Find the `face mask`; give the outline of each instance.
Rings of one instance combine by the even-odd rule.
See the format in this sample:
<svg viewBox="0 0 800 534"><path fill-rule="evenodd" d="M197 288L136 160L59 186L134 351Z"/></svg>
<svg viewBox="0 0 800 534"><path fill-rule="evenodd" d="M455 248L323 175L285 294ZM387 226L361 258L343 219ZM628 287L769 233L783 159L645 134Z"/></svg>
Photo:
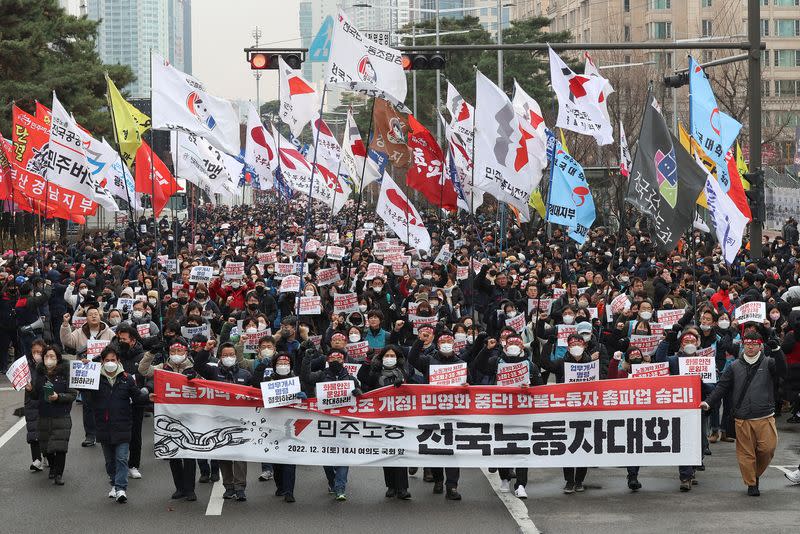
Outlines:
<svg viewBox="0 0 800 534"><path fill-rule="evenodd" d="M109 320L110 325L115 326L119 324L120 322L120 318L118 317L111 317L113 318L109 318L108 322Z"/></svg>
<svg viewBox="0 0 800 534"><path fill-rule="evenodd" d="M275 351L275 349L271 348L265 348L263 349L262 349L260 355L261 353L262 358L270 358L274 355Z"/></svg>
<svg viewBox="0 0 800 534"><path fill-rule="evenodd" d="M360 334L354 333L356 334L349 334L349 341L352 343L356 343L360 341L362 339L361 338Z"/></svg>
<svg viewBox="0 0 800 534"><path fill-rule="evenodd" d="M685 354L690 355L694 354L697 350L697 346L694 344L689 343L689 344L684 345L683 350Z"/></svg>
<svg viewBox="0 0 800 534"><path fill-rule="evenodd" d="M512 311L508 311L506 314L508 318L513 318L517 315L517 311L515 310L510 310Z"/></svg>
<svg viewBox="0 0 800 534"><path fill-rule="evenodd" d="M427 280L431 280L432 279L432 275L428 274L424 274L426 275L423 275L423 279Z"/></svg>
<svg viewBox="0 0 800 534"><path fill-rule="evenodd" d="M274 268L268 268L267 271L268 274L273 274L274 272Z"/></svg>
<svg viewBox="0 0 800 534"><path fill-rule="evenodd" d="M223 357L221 361L222 361L223 366L230 368L231 367L236 363L236 357L234 356L230 356L226 357Z"/></svg>
<svg viewBox="0 0 800 534"><path fill-rule="evenodd" d="M662 304L662 309L672 309L673 305L673 303L671 302L666 302Z"/></svg>
<svg viewBox="0 0 800 534"><path fill-rule="evenodd" d="M261 330L266 330L267 326L267 325L265 322L261 321L260 320L258 329Z"/></svg>
<svg viewBox="0 0 800 534"><path fill-rule="evenodd" d="M384 357L382 360L383 366L390 369L395 367L397 362L397 358L395 357Z"/></svg>
<svg viewBox="0 0 800 534"><path fill-rule="evenodd" d="M544 285L548 286L552 283L554 279L550 277L546 277L548 278L544 278L543 283L544 281Z"/></svg>
<svg viewBox="0 0 800 534"><path fill-rule="evenodd" d="M455 333L454 337L455 341L462 342L466 341L468 336L464 333L458 332L459 333Z"/></svg>
<svg viewBox="0 0 800 534"><path fill-rule="evenodd" d="M706 332L711 330L712 326L713 325L701 324L700 327L701 331L702 331Z"/></svg>
<svg viewBox="0 0 800 534"><path fill-rule="evenodd" d="M157 299L153 298L149 298L148 301L151 306L155 306L157 303Z"/></svg>
<svg viewBox="0 0 800 534"><path fill-rule="evenodd" d="M247 334L252 334L257 332L257 328L255 327L249 327L245 330Z"/></svg>
<svg viewBox="0 0 800 534"><path fill-rule="evenodd" d="M177 299L179 303L179 304L184 305L188 302L188 298L186 297L181 297Z"/></svg>
<svg viewBox="0 0 800 534"><path fill-rule="evenodd" d="M731 300L735 300L738 299L738 294L734 293L729 293L729 297Z"/></svg>
<svg viewBox="0 0 800 534"><path fill-rule="evenodd" d="M652 312L650 311L640 311L639 314L640 318L645 321L649 321L652 317Z"/></svg>
<svg viewBox="0 0 800 534"><path fill-rule="evenodd" d="M103 370L104 370L106 374L110 375L116 372L118 367L117 363L113 361L108 361L103 363Z"/></svg>
<svg viewBox="0 0 800 534"><path fill-rule="evenodd" d="M315 296L315 294L314 290L307 290L303 293L308 297Z"/></svg>
<svg viewBox="0 0 800 534"><path fill-rule="evenodd" d="M32 358L34 361L34 362L39 363L42 361L42 355L40 354L34 354L33 353Z"/></svg>
<svg viewBox="0 0 800 534"><path fill-rule="evenodd" d="M569 347L569 353L573 356L580 356L582 355L584 351L584 347L578 345L574 345L574 346Z"/></svg>
<svg viewBox="0 0 800 534"><path fill-rule="evenodd" d="M722 320L718 321L718 327L724 330L729 328L730 326L730 321L725 320Z"/></svg>
<svg viewBox="0 0 800 534"><path fill-rule="evenodd" d="M774 321L776 321L780 318L780 314L770 314L770 319Z"/></svg>
<svg viewBox="0 0 800 534"><path fill-rule="evenodd" d="M55 367L57 363L57 359L53 358L49 358L44 360L45 367L49 369L51 369Z"/></svg>
<svg viewBox="0 0 800 534"><path fill-rule="evenodd" d="M430 306L434 308L438 306L439 305L439 301L437 300L429 300L429 302Z"/></svg>
<svg viewBox="0 0 800 534"><path fill-rule="evenodd" d="M574 316L572 315L565 315L564 314L563 319L564 324L570 325L571 324L574 322Z"/></svg>
<svg viewBox="0 0 800 534"><path fill-rule="evenodd" d="M275 373L281 376L285 376L289 374L290 372L290 365L286 364L282 364L280 365L276 365L275 367Z"/></svg>
<svg viewBox="0 0 800 534"><path fill-rule="evenodd" d="M196 299L198 302L205 301L205 300L207 297L207 295L203 294L196 294Z"/></svg>
<svg viewBox="0 0 800 534"><path fill-rule="evenodd" d="M171 363L175 365L179 365L184 362L186 358L186 354L171 354L169 357Z"/></svg>
<svg viewBox="0 0 800 534"><path fill-rule="evenodd" d="M475 338L475 336L473 335L468 335L466 339L468 343L473 343Z"/></svg>
<svg viewBox="0 0 800 534"><path fill-rule="evenodd" d="M586 301L579 301L578 306L583 309L588 308L588 302Z"/></svg>
<svg viewBox="0 0 800 534"><path fill-rule="evenodd" d="M80 288L79 293L81 296L86 296L88 292L88 289L81 289Z"/></svg>
<svg viewBox="0 0 800 534"><path fill-rule="evenodd" d="M234 289L238 289L240 287L240 283L236 282L235 282L231 284L231 287Z"/></svg>
<svg viewBox="0 0 800 534"><path fill-rule="evenodd" d="M521 354L522 350L522 348L517 345L508 345L506 348L505 352L508 356L513 357L517 357Z"/></svg>
<svg viewBox="0 0 800 534"><path fill-rule="evenodd" d="M633 365L640 364L641 364L643 360L641 358L637 358L635 359L631 359L630 358L629 363Z"/></svg>
<svg viewBox="0 0 800 534"><path fill-rule="evenodd" d="M366 312L368 307L367 306L362 304L363 305L359 305L359 311L362 313Z"/></svg>
<svg viewBox="0 0 800 534"><path fill-rule="evenodd" d="M375 292L379 292L383 290L383 286L374 286L374 288L373 288Z"/></svg>
<svg viewBox="0 0 800 534"><path fill-rule="evenodd" d="M330 368L333 373L338 374L342 371L343 367L343 363L338 361L332 361L328 363L328 367Z"/></svg>
<svg viewBox="0 0 800 534"><path fill-rule="evenodd" d="M625 284L627 284L629 282L629 278L627 277L623 277L619 279L620 283Z"/></svg>
<svg viewBox="0 0 800 534"><path fill-rule="evenodd" d="M132 313L134 318L139 319L143 317L144 316L144 312L140 310L134 310Z"/></svg>
<svg viewBox="0 0 800 534"><path fill-rule="evenodd" d="M443 353L447 354L452 353L453 349L453 344L449 343L444 343L439 346L439 349L442 354Z"/></svg>
<svg viewBox="0 0 800 534"><path fill-rule="evenodd" d="M590 333L583 333L581 335L585 342L586 341L590 341L592 336Z"/></svg>

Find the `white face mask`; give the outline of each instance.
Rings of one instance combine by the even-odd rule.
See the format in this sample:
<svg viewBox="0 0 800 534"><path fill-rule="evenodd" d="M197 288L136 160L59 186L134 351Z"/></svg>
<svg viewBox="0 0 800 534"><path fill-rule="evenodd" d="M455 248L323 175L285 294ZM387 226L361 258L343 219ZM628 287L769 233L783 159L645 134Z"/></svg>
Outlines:
<svg viewBox="0 0 800 534"><path fill-rule="evenodd" d="M395 367L397 362L397 358L395 357L389 357L386 356L382 359L382 363L384 367L389 368L393 368Z"/></svg>
<svg viewBox="0 0 800 534"><path fill-rule="evenodd" d="M690 355L695 354L697 350L697 346L694 344L689 343L689 344L684 345L683 350L685 354Z"/></svg>
<svg viewBox="0 0 800 534"><path fill-rule="evenodd" d="M722 329L724 330L729 328L730 326L730 321L725 320L721 320L718 322L718 326Z"/></svg>
<svg viewBox="0 0 800 534"><path fill-rule="evenodd" d="M579 301L578 306L583 309L588 308L588 302L584 301Z"/></svg>
<svg viewBox="0 0 800 534"><path fill-rule="evenodd" d="M453 344L451 343L442 343L439 348L440 352L447 354L452 353L453 351Z"/></svg>
<svg viewBox="0 0 800 534"><path fill-rule="evenodd" d="M458 332L454 334L454 337L455 341L462 342L466 341L467 337L466 333L464 333Z"/></svg>
<svg viewBox="0 0 800 534"><path fill-rule="evenodd" d="M368 307L366 306L368 305L359 305L359 309L361 313L362 313L366 312Z"/></svg>
<svg viewBox="0 0 800 534"><path fill-rule="evenodd" d="M705 324L701 324L700 327L701 331L707 332L705 331L710 331L712 327L712 325Z"/></svg>
<svg viewBox="0 0 800 534"><path fill-rule="evenodd" d="M39 363L42 361L42 355L40 354L34 354L33 353L32 358L34 361L34 362Z"/></svg>
<svg viewBox="0 0 800 534"><path fill-rule="evenodd" d="M515 310L510 310L512 311L508 311L506 314L508 318L513 318L517 315L517 311Z"/></svg>
<svg viewBox="0 0 800 534"><path fill-rule="evenodd" d="M229 356L227 357L223 357L221 361L222 361L223 366L228 367L232 367L236 362L236 357L234 356Z"/></svg>
<svg viewBox="0 0 800 534"><path fill-rule="evenodd" d="M375 292L379 292L383 290L383 286L382 285L380 286L374 286L373 288Z"/></svg>
<svg viewBox="0 0 800 534"><path fill-rule="evenodd" d="M639 314L640 318L645 321L649 321L652 317L652 312L650 311L640 311Z"/></svg>
<svg viewBox="0 0 800 534"><path fill-rule="evenodd" d="M115 326L119 324L120 322L120 318L118 317L112 317L108 319L110 325Z"/></svg>
<svg viewBox="0 0 800 534"><path fill-rule="evenodd" d="M585 342L586 341L590 341L592 336L590 333L582 333L581 335Z"/></svg>
<svg viewBox="0 0 800 534"><path fill-rule="evenodd" d="M574 346L569 347L569 353L573 356L580 356L582 355L584 351L584 347L578 345L574 345Z"/></svg>
<svg viewBox="0 0 800 534"><path fill-rule="evenodd" d="M251 334L255 333L258 331L256 327L248 327L245 331L246 333Z"/></svg>
<svg viewBox="0 0 800 534"><path fill-rule="evenodd" d="M308 297L315 296L315 293L313 289L311 290L307 290L303 293Z"/></svg>
<svg viewBox="0 0 800 534"><path fill-rule="evenodd" d="M350 334L349 337L349 341L352 343L356 343L360 341L362 339L361 338L360 334Z"/></svg>
<svg viewBox="0 0 800 534"><path fill-rule="evenodd" d="M155 306L157 303L157 299L153 298L149 298L148 301L150 305Z"/></svg>
<svg viewBox="0 0 800 534"><path fill-rule="evenodd" d="M554 279L550 277L546 277L548 278L544 278L543 283L544 281L544 285L548 286L552 283Z"/></svg>
<svg viewBox="0 0 800 534"><path fill-rule="evenodd" d="M563 319L564 324L570 325L571 324L574 322L574 316L572 315L565 315L564 314Z"/></svg>
<svg viewBox="0 0 800 534"><path fill-rule="evenodd" d="M506 348L506 354L511 357L516 357L520 355L522 351L521 347L517 345L508 345Z"/></svg>
<svg viewBox="0 0 800 534"><path fill-rule="evenodd" d="M186 354L175 354L169 356L170 361L172 364L179 365L184 362L186 358Z"/></svg>
<svg viewBox="0 0 800 534"><path fill-rule="evenodd" d="M81 289L80 288L79 293L81 296L86 296L88 292L88 289Z"/></svg>
<svg viewBox="0 0 800 534"><path fill-rule="evenodd" d="M267 326L268 325L264 322L261 322L260 320L258 329L261 330L266 330Z"/></svg>
<svg viewBox="0 0 800 534"><path fill-rule="evenodd" d="M50 369L54 368L57 364L57 359L53 358L49 358L44 360L44 364L46 368Z"/></svg>
<svg viewBox="0 0 800 534"><path fill-rule="evenodd" d="M103 369L106 374L110 375L116 372L118 367L118 366L117 362L112 361L108 361L103 363Z"/></svg>
<svg viewBox="0 0 800 534"><path fill-rule="evenodd" d="M261 356L264 358L271 358L274 354L275 353L275 349L269 348L264 348L261 352Z"/></svg>
<svg viewBox="0 0 800 534"><path fill-rule="evenodd" d="M290 365L286 364L281 364L283 365L276 365L275 367L275 373L281 376L285 376L289 374L290 372Z"/></svg>
<svg viewBox="0 0 800 534"><path fill-rule="evenodd" d="M423 279L427 280L431 280L432 279L432 275L428 274L424 274L426 275L423 275Z"/></svg>
<svg viewBox="0 0 800 534"><path fill-rule="evenodd" d="M134 310L132 313L134 318L139 319L143 317L144 316L144 312L140 310Z"/></svg>
<svg viewBox="0 0 800 534"><path fill-rule="evenodd" d="M473 335L468 335L466 338L467 342L469 343L473 343L475 338L475 336Z"/></svg>
<svg viewBox="0 0 800 534"><path fill-rule="evenodd" d="M780 318L780 314L770 314L770 318L772 321L776 321Z"/></svg>

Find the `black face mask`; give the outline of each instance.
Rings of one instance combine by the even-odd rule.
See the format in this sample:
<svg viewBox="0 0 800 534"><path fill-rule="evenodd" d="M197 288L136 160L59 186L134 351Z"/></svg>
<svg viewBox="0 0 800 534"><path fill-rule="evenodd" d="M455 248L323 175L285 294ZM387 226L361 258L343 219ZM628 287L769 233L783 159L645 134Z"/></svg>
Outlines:
<svg viewBox="0 0 800 534"><path fill-rule="evenodd" d="M343 369L343 363L338 361L332 361L328 363L329 368L334 374L338 375Z"/></svg>
<svg viewBox="0 0 800 534"><path fill-rule="evenodd" d="M630 359L629 362L631 365L640 364L644 361L641 359Z"/></svg>
<svg viewBox="0 0 800 534"><path fill-rule="evenodd" d="M183 305L187 304L188 300L188 298L186 297L181 297L177 299L179 304Z"/></svg>
<svg viewBox="0 0 800 534"><path fill-rule="evenodd" d="M252 304L248 304L248 309L252 310L256 310L258 308L258 304L254 304L250 303Z"/></svg>
<svg viewBox="0 0 800 534"><path fill-rule="evenodd" d="M197 295L196 293L196 299L198 300L202 300L206 299L207 295L198 293Z"/></svg>

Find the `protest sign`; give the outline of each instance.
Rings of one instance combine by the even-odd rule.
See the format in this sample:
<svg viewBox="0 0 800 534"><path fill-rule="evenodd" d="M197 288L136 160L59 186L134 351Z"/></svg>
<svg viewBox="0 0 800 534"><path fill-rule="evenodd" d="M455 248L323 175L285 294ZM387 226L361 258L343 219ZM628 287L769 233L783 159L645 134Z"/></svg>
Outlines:
<svg viewBox="0 0 800 534"><path fill-rule="evenodd" d="M334 313L351 313L359 310L358 303L358 298L356 293L334 294Z"/></svg>
<svg viewBox="0 0 800 534"><path fill-rule="evenodd" d="M613 299L607 309L609 313L609 320L614 320L610 317L613 315L616 315L630 309L631 303L626 294L622 293Z"/></svg>
<svg viewBox="0 0 800 534"><path fill-rule="evenodd" d="M439 265L446 265L452 260L453 253L446 249L442 248L433 262Z"/></svg>
<svg viewBox="0 0 800 534"><path fill-rule="evenodd" d="M469 277L469 266L463 266L459 265L456 269L457 269L457 273L456 278L458 280L467 280Z"/></svg>
<svg viewBox="0 0 800 534"><path fill-rule="evenodd" d="M271 334L270 329L266 329L251 333L243 332L240 337L243 345L243 354L254 354L258 353L259 347L259 340L263 337Z"/></svg>
<svg viewBox="0 0 800 534"><path fill-rule="evenodd" d="M359 371L363 364L355 363L349 363L345 362L343 365L348 374L354 377L357 377Z"/></svg>
<svg viewBox="0 0 800 534"><path fill-rule="evenodd" d="M280 250L281 254L288 256L296 256L300 249L299 243L294 242L280 241Z"/></svg>
<svg viewBox="0 0 800 534"><path fill-rule="evenodd" d="M199 326L191 327L187 326L181 327L181 334L187 342L191 342L193 337L198 334L205 336L210 339L210 327L208 323Z"/></svg>
<svg viewBox="0 0 800 534"><path fill-rule="evenodd" d="M324 286L332 284L340 280L339 270L332 266L332 268L322 269L318 270L316 274L316 281L318 286Z"/></svg>
<svg viewBox="0 0 800 534"><path fill-rule="evenodd" d="M416 334L421 326L425 325L433 327L437 324L438 320L437 316L424 317L413 315L409 315L409 320L411 321L413 328L413 333Z"/></svg>
<svg viewBox="0 0 800 534"><path fill-rule="evenodd" d="M315 347L319 348L321 346L322 336L323 335L316 335L314 336L309 336L308 340L313 343Z"/></svg>
<svg viewBox="0 0 800 534"><path fill-rule="evenodd" d="M26 356L21 356L14 361L9 367L6 373L7 377L16 391L23 389L31 380L31 373Z"/></svg>
<svg viewBox="0 0 800 534"><path fill-rule="evenodd" d="M755 301L746 303L736 308L734 317L739 324L743 324L747 322L755 322L762 323L766 318L766 302Z"/></svg>
<svg viewBox="0 0 800 534"><path fill-rule="evenodd" d="M630 335L630 346L636 347L640 349L643 355L652 356L655 352L662 338L660 335Z"/></svg>
<svg viewBox="0 0 800 534"><path fill-rule="evenodd" d="M539 313L543 313L549 315L552 304L557 299L547 298L528 298L528 312L533 311L536 307L538 302L539 309Z"/></svg>
<svg viewBox="0 0 800 534"><path fill-rule="evenodd" d="M664 328L668 328L676 323L682 318L686 311L682 309L673 309L671 310L657 310L657 317L658 321Z"/></svg>
<svg viewBox="0 0 800 534"><path fill-rule="evenodd" d="M333 260L340 261L344 258L345 252L344 247L334 246L327 246L325 253L328 259Z"/></svg>
<svg viewBox="0 0 800 534"><path fill-rule="evenodd" d="M467 362L460 362L455 364L445 365L429 365L429 378L428 383L432 385L449 386L456 386L466 384L467 378Z"/></svg>
<svg viewBox="0 0 800 534"><path fill-rule="evenodd" d="M178 268L178 260L176 259L168 259L166 263L166 269L167 273L172 274L177 274Z"/></svg>
<svg viewBox="0 0 800 534"><path fill-rule="evenodd" d="M192 267L190 273L189 283L210 283L213 276L213 266L205 266L199 265Z"/></svg>
<svg viewBox="0 0 800 534"><path fill-rule="evenodd" d="M669 366L668 362L660 362L658 363L651 363L631 364L631 371L628 378L644 378L666 376L670 376Z"/></svg>
<svg viewBox="0 0 800 534"><path fill-rule="evenodd" d="M95 390L99 390L101 363L97 362L89 362L85 364L80 360L70 360L69 383L70 388Z"/></svg>
<svg viewBox="0 0 800 534"><path fill-rule="evenodd" d="M683 357L678 358L680 374L685 376L690 375L699 375L703 383L708 383L713 384L717 382L717 374L714 356L703 356Z"/></svg>
<svg viewBox="0 0 800 534"><path fill-rule="evenodd" d="M521 333L524 328L525 324L525 315L520 313L519 313L512 318L507 318L505 321L506 326L513 329L516 333Z"/></svg>
<svg viewBox="0 0 800 534"><path fill-rule="evenodd" d="M499 386L521 386L530 384L530 367L527 361L522 361L513 363L499 362L496 377L496 384Z"/></svg>
<svg viewBox="0 0 800 534"><path fill-rule="evenodd" d="M368 341L362 341L355 343L350 343L346 345L347 355L352 359L364 359L367 354L369 349L369 345Z"/></svg>
<svg viewBox="0 0 800 534"><path fill-rule="evenodd" d="M279 293L299 292L300 288L300 277L296 275L287 275L281 282Z"/></svg>
<svg viewBox="0 0 800 534"><path fill-rule="evenodd" d="M72 321L72 326L77 329L77 328L81 328L87 322L87 318L84 316L73 316Z"/></svg>
<svg viewBox="0 0 800 534"><path fill-rule="evenodd" d="M564 363L564 371L565 383L573 383L595 381L599 380L599 360L595 360L587 363L574 363L566 361Z"/></svg>
<svg viewBox="0 0 800 534"><path fill-rule="evenodd" d="M299 308L298 315L318 315L322 313L321 298L320 296L316 295L314 296L304 296L299 298Z"/></svg>
<svg viewBox="0 0 800 534"><path fill-rule="evenodd" d="M562 346L564 347L568 346L567 340L570 335L577 333L577 325L557 325L557 346Z"/></svg>
<svg viewBox="0 0 800 534"><path fill-rule="evenodd" d="M110 340L102 340L89 339L87 342L86 354L86 358L90 360L100 356L100 355L103 350L110 342Z"/></svg>
<svg viewBox="0 0 800 534"><path fill-rule="evenodd" d="M224 280L241 280L244 276L244 262L232 262L230 261L225 264L224 271Z"/></svg>
<svg viewBox="0 0 800 534"><path fill-rule="evenodd" d="M135 301L135 299L129 298L125 298L121 297L117 299L116 305L116 309L126 313L130 312Z"/></svg>
<svg viewBox="0 0 800 534"><path fill-rule="evenodd" d="M260 386L262 394L263 406L266 408L273 408L295 404L302 402L297 396L301 389L299 377L290 377L292 378L281 379L261 382Z"/></svg>
<svg viewBox="0 0 800 534"><path fill-rule="evenodd" d="M371 280L377 277L382 277L384 270L384 266L378 263L369 263L366 273L364 277L365 280Z"/></svg>
<svg viewBox="0 0 800 534"><path fill-rule="evenodd" d="M150 336L150 325L149 323L145 323L143 324L137 324L136 326L137 332L140 337L145 338Z"/></svg>
<svg viewBox="0 0 800 534"><path fill-rule="evenodd" d="M355 406L356 400L352 393L355 388L354 380L343 380L341 381L324 382L316 384L316 393L317 407L322 410L336 409L351 406Z"/></svg>
<svg viewBox="0 0 800 534"><path fill-rule="evenodd" d="M566 289L556 287L552 289L553 297L556 299L560 298L562 295L566 294Z"/></svg>

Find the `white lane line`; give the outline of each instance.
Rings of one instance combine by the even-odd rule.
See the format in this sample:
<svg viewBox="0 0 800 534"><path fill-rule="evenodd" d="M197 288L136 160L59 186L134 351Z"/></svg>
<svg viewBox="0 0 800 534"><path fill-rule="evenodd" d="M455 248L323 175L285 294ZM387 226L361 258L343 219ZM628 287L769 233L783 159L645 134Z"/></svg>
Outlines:
<svg viewBox="0 0 800 534"><path fill-rule="evenodd" d="M25 427L26 422L25 418L20 418L15 424L0 437L0 448L2 448L8 441L12 439L17 432L21 429Z"/></svg>
<svg viewBox="0 0 800 534"><path fill-rule="evenodd" d="M522 534L540 534L540 530L535 525L531 519L527 508L525 504L511 492L505 493L500 492L499 477L490 474L486 468L482 468L481 470L490 484L492 488L519 527Z"/></svg>
<svg viewBox="0 0 800 534"><path fill-rule="evenodd" d="M794 472L796 468L794 467L796 466L780 466L775 465L771 466L773 467L784 473L784 475L788 475ZM796 482L791 484L796 485Z"/></svg>
<svg viewBox="0 0 800 534"><path fill-rule="evenodd" d="M224 487L221 480L214 483L211 492L205 515L222 515L224 500L222 496L224 492Z"/></svg>
<svg viewBox="0 0 800 534"><path fill-rule="evenodd" d="M0 387L0 392L11 391L17 391L15 388L11 387Z"/></svg>

